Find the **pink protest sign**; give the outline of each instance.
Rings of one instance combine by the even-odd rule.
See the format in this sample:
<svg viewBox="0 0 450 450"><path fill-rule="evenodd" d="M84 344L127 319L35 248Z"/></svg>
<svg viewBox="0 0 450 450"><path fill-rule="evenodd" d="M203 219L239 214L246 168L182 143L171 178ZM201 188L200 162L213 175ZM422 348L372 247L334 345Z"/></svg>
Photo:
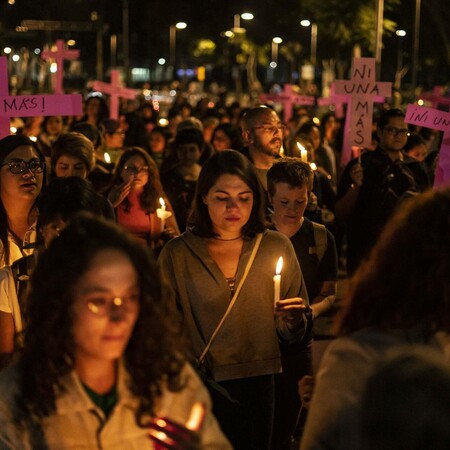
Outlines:
<svg viewBox="0 0 450 450"><path fill-rule="evenodd" d="M43 116L64 115L78 115L82 114L82 105L81 96L76 93L71 95L29 95L7 96L0 96L0 117L14 117L18 116L23 117Z"/></svg>
<svg viewBox="0 0 450 450"><path fill-rule="evenodd" d="M95 81L93 85L93 89L101 92L110 95L110 118L114 119L118 119L119 115L119 98L131 99L135 99L136 95L136 91L133 89L122 87L119 81L120 79L120 74L118 70L111 70L111 84L99 81Z"/></svg>
<svg viewBox="0 0 450 450"><path fill-rule="evenodd" d="M436 169L434 183L434 188L438 188L450 185L450 112L442 111L413 104L409 104L406 113L405 122L411 124L441 131L443 131L443 138L440 150L438 163Z"/></svg>
<svg viewBox="0 0 450 450"><path fill-rule="evenodd" d="M10 122L9 118L14 117L42 116L61 115L78 115L82 114L82 98L80 94L64 95L30 95L8 96L8 81L7 62L6 57L0 57L0 138L10 135Z"/></svg>
<svg viewBox="0 0 450 450"><path fill-rule="evenodd" d="M53 82L53 92L56 94L62 94L63 92L64 60L78 59L80 53L79 50L69 50L65 49L63 40L56 40L56 51L51 50L42 52L42 57L46 60L54 59L56 63L57 67L57 71L54 75Z"/></svg>
<svg viewBox="0 0 450 450"><path fill-rule="evenodd" d="M392 83L388 82L379 82L375 80L375 58L354 58L353 63L352 74L350 80L337 80L335 83L336 89L336 94L348 95L348 105L344 131L344 140L341 160L341 164L345 166L351 158L352 152L352 147L368 147L371 143L371 133L373 113L373 103L378 100L391 96Z"/></svg>
<svg viewBox="0 0 450 450"><path fill-rule="evenodd" d="M316 99L312 96L301 95L294 92L292 84L285 84L284 87L283 92L279 94L260 94L260 101L264 103L268 102L281 103L283 104L284 114L284 121L287 123L292 116L293 110L293 105L314 105Z"/></svg>
<svg viewBox="0 0 450 450"><path fill-rule="evenodd" d="M0 57L0 95L9 95L7 72L7 61L6 57ZM4 137L10 134L10 118L0 118L0 138Z"/></svg>

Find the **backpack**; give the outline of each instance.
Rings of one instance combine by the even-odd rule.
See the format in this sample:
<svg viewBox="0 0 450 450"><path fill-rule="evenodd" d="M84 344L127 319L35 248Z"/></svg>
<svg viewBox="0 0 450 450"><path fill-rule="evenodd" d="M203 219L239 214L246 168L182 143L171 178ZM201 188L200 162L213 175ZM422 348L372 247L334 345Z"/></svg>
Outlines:
<svg viewBox="0 0 450 450"><path fill-rule="evenodd" d="M380 187L380 202L379 206L385 213L388 217L394 211L400 202L409 197L416 195L420 192L420 188L413 175L413 174L407 166L402 160L395 160L385 170L382 176Z"/></svg>
<svg viewBox="0 0 450 450"><path fill-rule="evenodd" d="M327 241L328 243L327 235L327 231L325 226L316 222L312 222L313 228L316 251L317 256L320 263L327 249Z"/></svg>

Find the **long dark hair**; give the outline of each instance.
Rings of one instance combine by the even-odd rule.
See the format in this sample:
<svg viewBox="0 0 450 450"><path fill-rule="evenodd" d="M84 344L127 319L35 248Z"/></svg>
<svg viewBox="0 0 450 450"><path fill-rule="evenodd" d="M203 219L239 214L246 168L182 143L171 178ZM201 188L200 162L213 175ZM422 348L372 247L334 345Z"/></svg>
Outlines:
<svg viewBox="0 0 450 450"><path fill-rule="evenodd" d="M126 368L130 376L129 390L139 399L139 406L136 412L137 423L142 425L141 419L144 414L151 414L155 405L155 400L162 392L163 385L167 382L168 388L174 391L181 389L180 371L184 363L177 337L179 330L168 300L166 288L162 284L159 270L146 248L135 241L116 225L82 214L73 219L42 255L33 274L29 302L27 325L24 335L24 344L19 366L21 374L20 404L17 422L23 422L32 417L45 417L55 412L55 400L62 391L62 378L73 370L75 362L75 345L73 333L74 316L73 309L75 287L98 253L108 249L114 249L126 254L137 272L140 295L140 312L123 357Z"/></svg>
<svg viewBox="0 0 450 450"><path fill-rule="evenodd" d="M30 146L37 153L39 160L45 163L45 157L43 153L36 143L24 135L10 135L0 140L0 166L4 162L7 156L13 151L20 146ZM10 255L10 248L8 238L8 233L9 229L6 210L0 197L0 240L3 245L4 253L4 261L8 266ZM43 177L43 187L46 183L46 171L44 168ZM39 195L30 210L30 213L33 209L39 197Z"/></svg>
<svg viewBox="0 0 450 450"><path fill-rule="evenodd" d="M134 156L140 156L145 162L149 169L148 174L148 181L144 187L142 192L139 197L139 202L141 207L147 214L155 212L159 205L159 198L164 196L158 170L156 164L146 151L139 147L132 147L125 150L121 156L116 167L113 178L111 182L111 187L118 184L122 184L123 180L121 174L128 160ZM130 212L131 204L128 197L124 199L123 203L126 212Z"/></svg>
<svg viewBox="0 0 450 450"><path fill-rule="evenodd" d="M247 158L237 151L231 150L225 150L227 151L217 152L206 161L200 173L196 189L192 214L187 224L192 227L193 233L203 237L213 237L217 235L213 230L212 225L207 206L204 202L203 199L215 184L220 176L228 174L238 176L251 190L253 194L253 205L250 217L248 221L243 228L243 236L248 239L254 237L256 233L263 232L266 228L266 224L264 216L264 197L260 183L253 165Z"/></svg>
<svg viewBox="0 0 450 450"><path fill-rule="evenodd" d="M368 258L356 272L350 286L345 306L337 323L338 333L345 335L366 327L377 327L388 330L402 330L406 332L422 327L425 340L437 330L450 330L450 188L439 191L432 191L413 198L388 223Z"/></svg>

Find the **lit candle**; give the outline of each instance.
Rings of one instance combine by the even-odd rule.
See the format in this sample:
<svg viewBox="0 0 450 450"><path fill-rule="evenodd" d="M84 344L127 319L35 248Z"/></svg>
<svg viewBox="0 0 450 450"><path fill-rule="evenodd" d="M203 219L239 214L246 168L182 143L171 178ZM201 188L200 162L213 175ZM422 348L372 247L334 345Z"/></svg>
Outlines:
<svg viewBox="0 0 450 450"><path fill-rule="evenodd" d="M310 165L311 169L314 171L318 170L317 169L317 166L313 161Z"/></svg>
<svg viewBox="0 0 450 450"><path fill-rule="evenodd" d="M301 159L304 162L308 162L308 154L306 149L298 142L297 141L297 146L300 151Z"/></svg>
<svg viewBox="0 0 450 450"><path fill-rule="evenodd" d="M157 212L157 216L161 221L161 233L163 233L165 226L165 220L171 217L172 215L171 211L166 211L166 207L164 199L160 196L159 202L161 206L161 207L157 209L156 214Z"/></svg>
<svg viewBox="0 0 450 450"><path fill-rule="evenodd" d="M274 277L273 276L274 286L274 305L275 307L277 303L280 299L280 290L281 276L281 272L283 263L283 259L281 256L278 260L276 267L276 273Z"/></svg>

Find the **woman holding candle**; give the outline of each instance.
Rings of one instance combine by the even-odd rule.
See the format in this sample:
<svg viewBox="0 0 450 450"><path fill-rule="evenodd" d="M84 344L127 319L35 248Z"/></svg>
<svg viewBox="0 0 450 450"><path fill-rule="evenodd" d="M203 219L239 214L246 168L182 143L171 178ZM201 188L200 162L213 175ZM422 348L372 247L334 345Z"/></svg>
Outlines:
<svg viewBox="0 0 450 450"><path fill-rule="evenodd" d="M3 370L0 375L0 448L19 449L155 449L150 437L155 426L163 423L152 419L163 418L171 424L171 437L175 439L188 423L194 405L201 403L205 415L200 428L197 420L195 446L175 448L230 450L230 446L224 437L211 413L209 395L181 354L172 313L166 300L159 272L148 252L114 225L84 215L73 220L49 246L41 256L33 276L24 339L24 348L18 363Z"/></svg>
<svg viewBox="0 0 450 450"><path fill-rule="evenodd" d="M147 243L152 249L157 250L160 245L160 240L163 236L172 237L179 234L178 226L173 214L168 215L172 210L171 206L163 192L155 162L144 150L138 147L133 147L124 151L118 163L112 182L112 187L107 197L114 206L118 223L130 232L137 238ZM164 202L165 217L159 217L157 209L163 206L160 199Z"/></svg>
<svg viewBox="0 0 450 450"><path fill-rule="evenodd" d="M300 340L305 331L304 311L309 306L299 266L289 239L276 232L265 229L263 196L254 167L243 155L235 151L225 151L217 153L207 160L200 174L194 204L193 214L187 231L167 244L160 256L160 263L173 291L177 307L181 311L184 334L190 339L193 359L204 353L209 342L205 360L214 380L227 391L233 402L217 391L210 389L213 398L214 410L220 424L236 449L268 449L270 444L273 413L273 375L281 370L279 342ZM280 255L283 259L283 267L279 274L280 299L274 307L275 288L278 291L278 280L274 284L275 267ZM224 319L225 311L231 306L229 313Z"/></svg>

